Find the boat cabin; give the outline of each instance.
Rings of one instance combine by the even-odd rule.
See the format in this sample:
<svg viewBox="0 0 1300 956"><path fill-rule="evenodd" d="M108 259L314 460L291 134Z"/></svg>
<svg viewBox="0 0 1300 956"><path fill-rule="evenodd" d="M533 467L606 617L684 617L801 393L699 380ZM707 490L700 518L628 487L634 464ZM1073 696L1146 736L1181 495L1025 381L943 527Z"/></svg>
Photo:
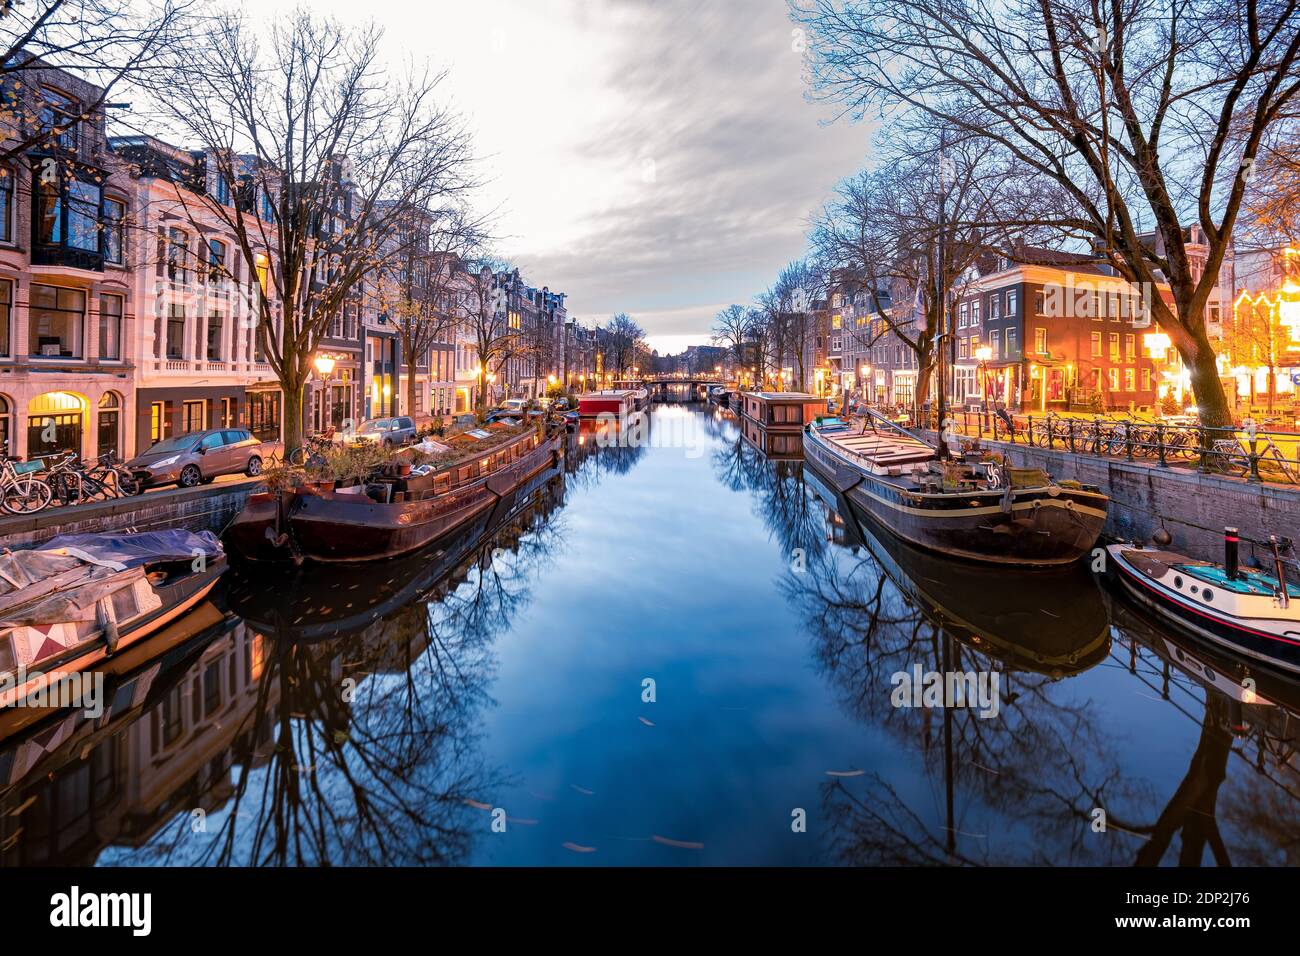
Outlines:
<svg viewBox="0 0 1300 956"><path fill-rule="evenodd" d="M825 399L808 393L792 392L744 392L742 396L742 414L747 419L770 431L801 432L805 424L812 422L817 416L826 414Z"/></svg>
<svg viewBox="0 0 1300 956"><path fill-rule="evenodd" d="M579 413L582 418L595 418L603 414L611 414L621 418L637 410L639 406L638 391L631 389L613 389L579 395L578 399Z"/></svg>

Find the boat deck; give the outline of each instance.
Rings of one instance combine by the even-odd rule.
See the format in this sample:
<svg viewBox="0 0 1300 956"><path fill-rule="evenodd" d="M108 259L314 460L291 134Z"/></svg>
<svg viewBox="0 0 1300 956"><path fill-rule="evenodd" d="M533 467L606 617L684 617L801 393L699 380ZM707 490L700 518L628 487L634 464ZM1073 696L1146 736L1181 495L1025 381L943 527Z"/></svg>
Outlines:
<svg viewBox="0 0 1300 956"><path fill-rule="evenodd" d="M883 476L899 477L909 474L915 465L926 465L935 459L935 449L918 439L913 439L897 434L888 434L871 430L859 432L847 425L816 429L818 436L841 451L853 456L874 473Z"/></svg>

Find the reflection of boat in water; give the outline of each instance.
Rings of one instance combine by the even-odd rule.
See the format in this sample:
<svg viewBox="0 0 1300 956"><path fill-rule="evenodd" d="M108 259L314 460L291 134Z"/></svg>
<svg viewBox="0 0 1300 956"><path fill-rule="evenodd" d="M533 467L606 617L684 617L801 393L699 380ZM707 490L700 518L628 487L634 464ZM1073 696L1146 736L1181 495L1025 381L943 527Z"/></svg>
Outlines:
<svg viewBox="0 0 1300 956"><path fill-rule="evenodd" d="M307 643L354 633L431 594L451 572L475 552L485 538L503 528L527 510L559 472L555 466L533 477L519 488L510 511L495 515L483 514L438 545L392 561L343 568L305 567L286 574L270 575L255 566L233 568L226 595L232 610L259 633Z"/></svg>
<svg viewBox="0 0 1300 956"><path fill-rule="evenodd" d="M1274 575L1238 566L1235 528L1225 540L1226 565L1220 565L1157 549L1122 545L1108 546L1109 568L1130 596L1179 629L1264 664L1300 673L1300 587L1286 582L1280 558Z"/></svg>
<svg viewBox="0 0 1300 956"><path fill-rule="evenodd" d="M227 566L221 544L212 533L170 530L132 534L76 534L59 536L34 549L0 555L0 707L56 688L68 676L92 669L100 673L115 666L115 658L181 616L205 598Z"/></svg>
<svg viewBox="0 0 1300 956"><path fill-rule="evenodd" d="M858 511L868 515L895 536L949 556L1026 568L1067 564L1087 554L1095 544L1106 519L1108 497L1095 487L1056 481L1039 469L1010 469L973 451L959 460L940 460L935 448L882 417L870 412L862 431L836 418L807 426L804 455Z"/></svg>
<svg viewBox="0 0 1300 956"><path fill-rule="evenodd" d="M1106 658L1110 643L1108 616L1103 599L1089 572L1077 566L1031 575L1011 575L1005 570L947 559L898 539L875 523L861 523L852 512L846 513L845 500L815 472L805 468L805 477L824 502L838 513L847 530L847 543L865 548L904 595L916 602L923 611L959 640L1018 669L1043 673L1055 678L1082 672Z"/></svg>
<svg viewBox="0 0 1300 956"><path fill-rule="evenodd" d="M115 731L132 716L153 705L193 663L211 641L234 626L235 621L206 599L189 613L155 632L148 640L142 641L102 662L95 670L104 675L102 713L90 717L85 706L91 702L82 699L67 707L34 707L10 708L0 713L0 790L20 780L60 748L65 750L75 738L78 750Z"/></svg>

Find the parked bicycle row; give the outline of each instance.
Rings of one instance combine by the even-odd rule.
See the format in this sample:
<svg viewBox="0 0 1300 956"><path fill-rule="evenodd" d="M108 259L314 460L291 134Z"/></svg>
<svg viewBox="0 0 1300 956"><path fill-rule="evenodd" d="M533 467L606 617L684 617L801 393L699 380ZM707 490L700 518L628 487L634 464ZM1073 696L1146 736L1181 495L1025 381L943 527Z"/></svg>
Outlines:
<svg viewBox="0 0 1300 956"><path fill-rule="evenodd" d="M1013 416L1001 409L991 414L959 411L954 419L966 435L986 435L996 440L1076 453L1147 461L1162 465L1179 465L1261 481L1300 484L1300 436L1293 432L1265 431L1247 419L1242 428L1215 428L1188 421L1097 418L1090 419L1049 413L1042 416Z"/></svg>

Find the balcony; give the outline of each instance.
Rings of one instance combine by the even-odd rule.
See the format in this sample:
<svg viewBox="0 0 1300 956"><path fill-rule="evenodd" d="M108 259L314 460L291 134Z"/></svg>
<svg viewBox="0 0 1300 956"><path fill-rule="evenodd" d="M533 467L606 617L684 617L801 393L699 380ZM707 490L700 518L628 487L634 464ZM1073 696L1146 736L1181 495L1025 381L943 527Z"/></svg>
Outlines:
<svg viewBox="0 0 1300 956"><path fill-rule="evenodd" d="M61 244L51 244L33 243L31 257L31 265L71 268L99 272L103 272L104 258L100 252L84 250Z"/></svg>

